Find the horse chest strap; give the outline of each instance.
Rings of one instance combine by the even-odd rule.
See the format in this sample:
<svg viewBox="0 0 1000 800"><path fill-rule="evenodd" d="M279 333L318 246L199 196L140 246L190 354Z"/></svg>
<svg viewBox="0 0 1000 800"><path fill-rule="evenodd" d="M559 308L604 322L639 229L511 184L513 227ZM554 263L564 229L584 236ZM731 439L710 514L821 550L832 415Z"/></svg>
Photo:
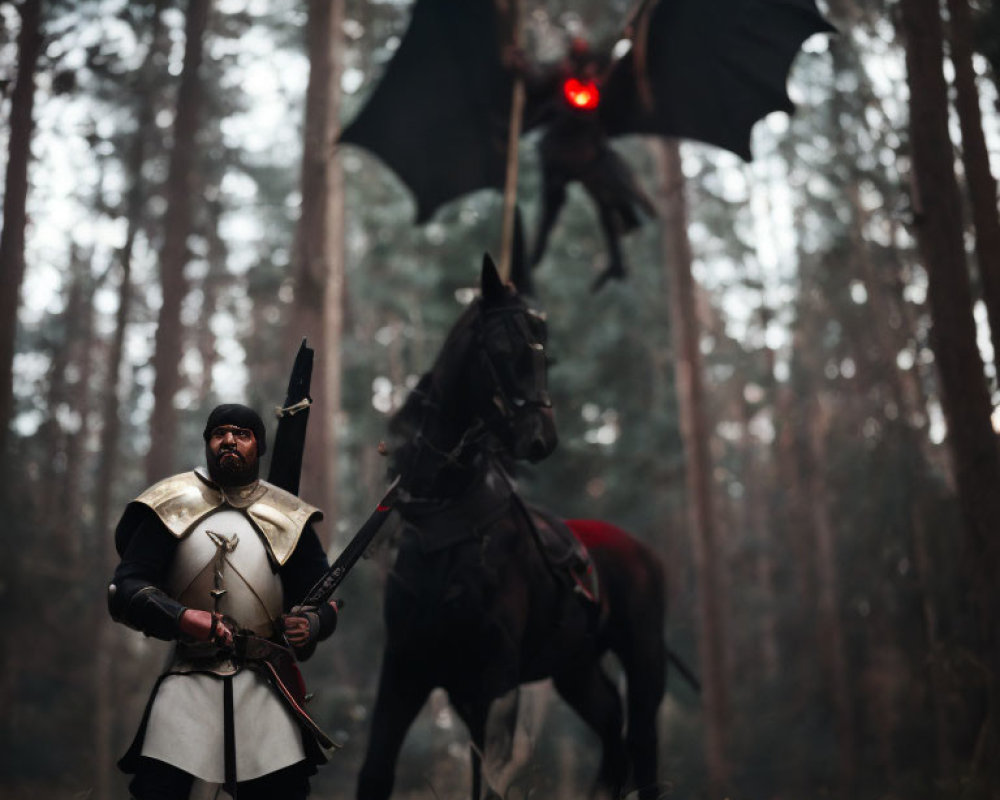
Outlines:
<svg viewBox="0 0 1000 800"><path fill-rule="evenodd" d="M508 500L485 510L468 508L465 504L451 508L418 520L410 520L414 527L421 550L425 553L434 553L470 541L480 541L497 522L509 515L510 505Z"/></svg>
<svg viewBox="0 0 1000 800"><path fill-rule="evenodd" d="M418 521L413 521L416 534L421 550L425 553L434 553L477 538L474 527L470 525L464 514L458 513L459 509L455 509L431 515Z"/></svg>

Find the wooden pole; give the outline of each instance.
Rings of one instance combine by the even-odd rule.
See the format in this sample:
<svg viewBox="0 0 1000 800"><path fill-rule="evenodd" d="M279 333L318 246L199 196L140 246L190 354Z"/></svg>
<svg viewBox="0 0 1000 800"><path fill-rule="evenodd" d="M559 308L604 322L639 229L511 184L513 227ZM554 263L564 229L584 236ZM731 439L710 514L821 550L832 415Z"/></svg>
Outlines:
<svg viewBox="0 0 1000 800"><path fill-rule="evenodd" d="M500 278L505 283L510 280L513 248L513 239L517 201L518 159L518 147L522 124L525 96L524 79L516 74L513 85L509 129L505 183L503 201L503 214L501 248L499 271ZM520 0L509 0L510 40L513 47L520 48L522 41L520 19Z"/></svg>

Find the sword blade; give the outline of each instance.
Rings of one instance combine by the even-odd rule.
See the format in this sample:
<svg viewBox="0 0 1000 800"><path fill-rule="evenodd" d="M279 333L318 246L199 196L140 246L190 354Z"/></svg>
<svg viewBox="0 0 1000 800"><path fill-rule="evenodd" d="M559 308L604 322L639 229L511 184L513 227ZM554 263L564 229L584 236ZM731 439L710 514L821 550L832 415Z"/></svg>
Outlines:
<svg viewBox="0 0 1000 800"><path fill-rule="evenodd" d="M331 566L314 585L299 604L305 606L317 606L327 601L349 572L361 557L392 511L398 494L399 477L397 477L373 511Z"/></svg>

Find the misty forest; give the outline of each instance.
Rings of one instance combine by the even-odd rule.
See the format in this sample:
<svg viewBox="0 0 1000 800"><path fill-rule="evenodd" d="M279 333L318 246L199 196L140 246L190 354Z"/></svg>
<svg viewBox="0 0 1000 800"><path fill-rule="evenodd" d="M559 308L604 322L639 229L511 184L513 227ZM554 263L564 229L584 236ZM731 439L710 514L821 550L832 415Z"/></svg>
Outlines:
<svg viewBox="0 0 1000 800"><path fill-rule="evenodd" d="M1000 348L1000 1L991 0L817 0L835 30L806 37L787 78L794 111L767 114L752 127L752 160L692 139L629 134L612 142L653 206L641 226L621 237L626 276L593 288L609 257L594 203L574 183L532 279L531 303L548 315L548 383L560 442L550 457L514 468L524 500L569 518L607 520L647 544L666 564L664 638L701 683L698 689L670 663L666 695L656 710L657 797L712 800L908 800L1000 798L1000 392L995 357ZM203 464L205 416L217 403L242 402L260 411L272 433L301 340L316 350L300 496L325 511L316 533L333 561L386 492L388 422L433 362L454 322L479 291L483 253L502 254L504 195L492 189L467 193L418 223L412 193L379 157L337 138L370 96L408 29L412 0L14 0L0 4L0 150L4 176L0 241L0 598L0 795L11 800L127 797L127 779L118 768L170 646L111 621L105 591L117 561L113 532L126 504L162 477ZM313 718L342 746L312 780L313 798L354 798L369 736L385 634L383 597L402 529L392 517L338 591L343 604L337 632L303 665ZM520 689L515 772L502 794L513 799L587 797L600 759L600 741L545 680ZM433 691L408 732L397 765L393 798L449 800L470 796L470 734L443 690ZM613 41L634 0L520 0L520 36L531 59L554 61L572 36ZM516 196L531 242L543 193L535 131L520 139ZM608 655L604 668L623 692L622 665Z"/></svg>

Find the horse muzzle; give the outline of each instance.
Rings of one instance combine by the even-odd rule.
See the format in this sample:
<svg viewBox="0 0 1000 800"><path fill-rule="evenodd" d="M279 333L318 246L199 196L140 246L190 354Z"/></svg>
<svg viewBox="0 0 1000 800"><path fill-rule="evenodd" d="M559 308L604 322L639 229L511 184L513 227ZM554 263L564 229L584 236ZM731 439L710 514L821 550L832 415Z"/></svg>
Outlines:
<svg viewBox="0 0 1000 800"><path fill-rule="evenodd" d="M522 411L515 423L511 451L515 459L537 463L548 457L554 450L558 442L558 437L552 408L537 406L533 406Z"/></svg>

